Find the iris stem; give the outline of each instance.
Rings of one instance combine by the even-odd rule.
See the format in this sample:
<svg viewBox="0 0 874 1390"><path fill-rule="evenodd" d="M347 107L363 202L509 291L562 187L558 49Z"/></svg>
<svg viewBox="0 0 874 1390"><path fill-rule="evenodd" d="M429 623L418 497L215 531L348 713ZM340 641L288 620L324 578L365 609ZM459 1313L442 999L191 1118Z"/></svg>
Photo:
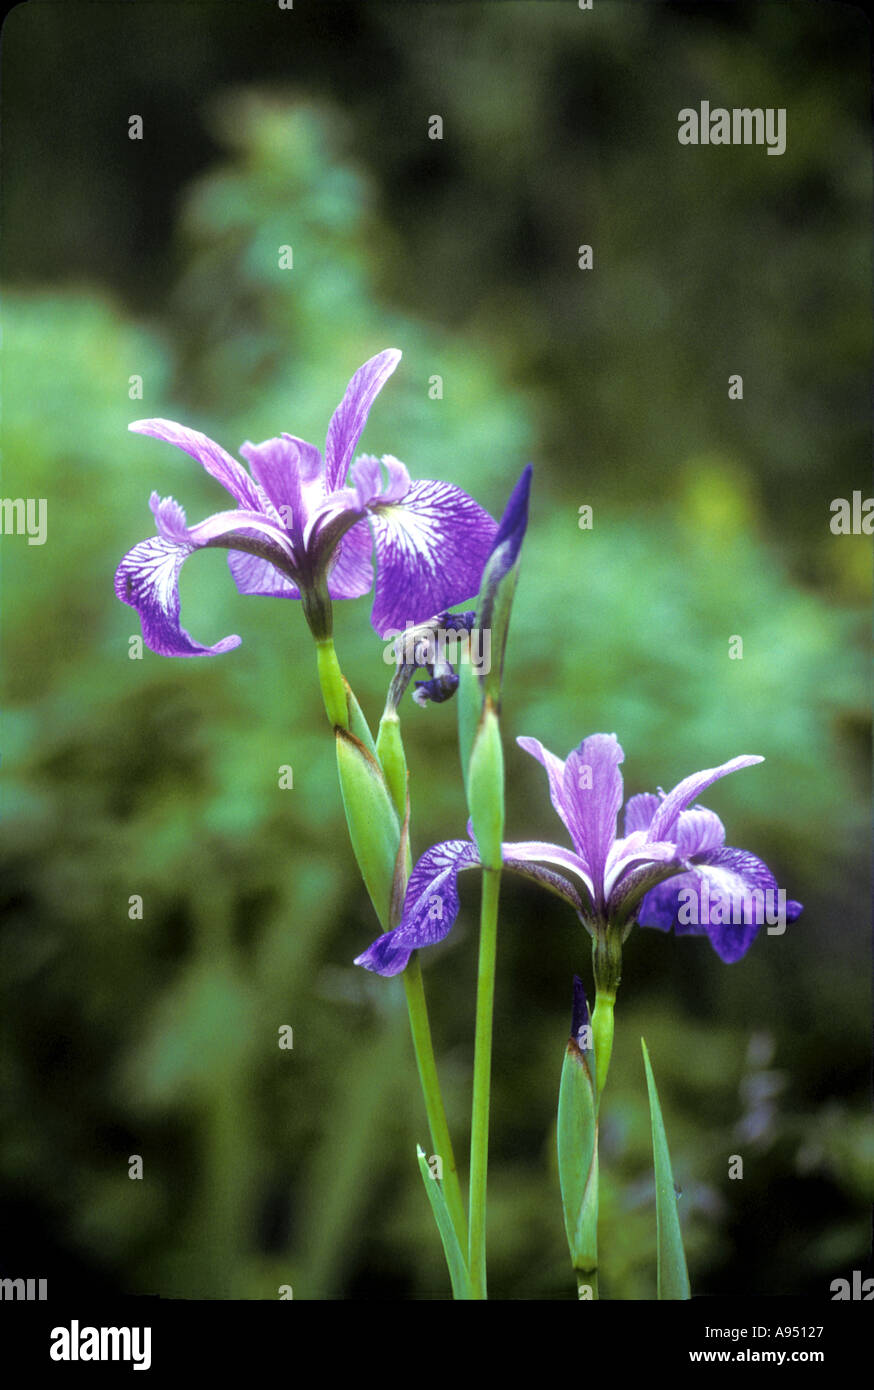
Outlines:
<svg viewBox="0 0 874 1390"><path fill-rule="evenodd" d="M444 1195L461 1249L465 1249L467 1242L467 1223L458 1172L437 1072L420 961L417 952L413 953L403 974L413 1045L435 1154L442 1160L442 1179Z"/></svg>
<svg viewBox="0 0 874 1390"><path fill-rule="evenodd" d="M443 1169L443 1191L461 1249L467 1246L467 1222L456 1163L438 1076L420 962L414 951L403 974L412 1040L435 1155L441 1158ZM350 702L353 726L358 705L342 674L332 637L316 639L318 674L328 719L334 727L350 728ZM400 777L396 775L391 788L399 814L403 815L400 799ZM398 730L394 730L397 736L392 745L396 757L404 758ZM411 868L408 848L405 870L408 877Z"/></svg>
<svg viewBox="0 0 874 1390"><path fill-rule="evenodd" d="M318 676L327 715L332 726L348 729L349 723L346 691L332 637L316 640Z"/></svg>
<svg viewBox="0 0 874 1390"><path fill-rule="evenodd" d="M578 1296L581 1301L589 1301L584 1299L584 1289L591 1289L591 1300L595 1301L599 1300L598 1272L596 1269L589 1272L585 1272L577 1271L577 1278Z"/></svg>
<svg viewBox="0 0 874 1390"><path fill-rule="evenodd" d="M601 1095L606 1082L612 1052L614 1028L614 1015L615 993L599 990L596 994L595 1008L592 1017L592 1032L595 1049L596 1073L596 1101L599 1106Z"/></svg>
<svg viewBox="0 0 874 1390"><path fill-rule="evenodd" d="M498 904L501 873L499 869L483 868L476 1017L470 1169L470 1231L469 1264L473 1299L487 1299L486 1264L486 1207L492 1043L497 941Z"/></svg>

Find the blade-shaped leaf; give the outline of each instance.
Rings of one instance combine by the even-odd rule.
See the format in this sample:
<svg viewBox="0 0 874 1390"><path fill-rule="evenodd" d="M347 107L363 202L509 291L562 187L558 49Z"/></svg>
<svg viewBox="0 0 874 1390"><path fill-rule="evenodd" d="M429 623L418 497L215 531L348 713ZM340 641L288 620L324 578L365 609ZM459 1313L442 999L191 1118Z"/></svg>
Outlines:
<svg viewBox="0 0 874 1390"><path fill-rule="evenodd" d="M467 1265L459 1244L440 1181L432 1174L422 1147L417 1145L417 1158L426 1191L442 1242L455 1300L467 1300L471 1298L470 1283Z"/></svg>
<svg viewBox="0 0 874 1390"><path fill-rule="evenodd" d="M670 1157L657 1090L645 1041L641 1039L650 1105L654 1160L657 1221L658 1267L658 1300L684 1300L690 1298L690 1288L681 1232Z"/></svg>

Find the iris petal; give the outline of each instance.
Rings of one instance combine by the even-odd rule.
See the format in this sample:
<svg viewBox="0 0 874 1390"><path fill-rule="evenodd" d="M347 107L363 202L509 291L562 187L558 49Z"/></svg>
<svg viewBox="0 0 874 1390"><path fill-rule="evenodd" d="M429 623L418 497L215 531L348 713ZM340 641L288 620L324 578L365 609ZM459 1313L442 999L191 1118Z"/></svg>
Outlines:
<svg viewBox="0 0 874 1390"><path fill-rule="evenodd" d="M541 763L547 773L551 803L573 839L573 833L564 797L564 776L565 762L550 751L537 739L527 736L519 736L516 741L520 747Z"/></svg>
<svg viewBox="0 0 874 1390"><path fill-rule="evenodd" d="M244 468L219 445L200 432L162 418L151 418L133 422L127 427L130 431L150 436L175 445L197 460L211 476L221 483L242 507L256 511L261 509L261 501L257 487Z"/></svg>
<svg viewBox="0 0 874 1390"><path fill-rule="evenodd" d="M153 493L151 504L161 534L138 544L124 556L115 574L115 592L119 599L136 610L140 617L144 640L149 648L160 655L185 657L220 654L240 645L241 637L232 634L211 646L205 646L196 641L180 624L179 574L186 559L198 547L187 539L184 512L172 499L159 500Z"/></svg>
<svg viewBox="0 0 874 1390"><path fill-rule="evenodd" d="M715 768L702 770L684 779L666 796L657 809L650 826L650 834L652 839L667 840L673 837L679 815L707 787L719 779L735 771L765 761L760 755L741 755Z"/></svg>
<svg viewBox="0 0 874 1390"><path fill-rule="evenodd" d="M455 486L441 482L421 481L412 483L402 501L384 503L381 498L370 507L374 534L377 564L376 589L371 621L380 636L421 622L475 595L496 530L496 523L472 498Z"/></svg>
<svg viewBox="0 0 874 1390"><path fill-rule="evenodd" d="M479 866L481 861L475 843L465 840L453 840L433 846L417 861L407 885L401 922L398 928L381 936L355 960L356 964L384 976L393 976L404 970L413 951L445 939L454 925L460 907L456 878L462 870ZM565 900L579 913L584 905L574 886L562 875L541 865L555 851L554 861L577 872L579 868L566 862L571 852L537 842L502 844L502 856L505 867L539 883Z"/></svg>
<svg viewBox="0 0 874 1390"><path fill-rule="evenodd" d="M654 815L660 804L660 799L655 793L641 793L630 798L626 804L624 815L624 832L626 836L638 830L648 831Z"/></svg>
<svg viewBox="0 0 874 1390"><path fill-rule="evenodd" d="M577 850L585 858L598 898L602 895L607 859L616 835L617 816L622 803L623 781L619 766L624 759L624 752L614 734L595 734L585 739L568 757L565 764L562 792L572 836Z"/></svg>
<svg viewBox="0 0 874 1390"><path fill-rule="evenodd" d="M654 888L644 898L638 918L641 925L666 931L673 927L677 934L707 934L714 949L724 962L733 963L746 953L765 921L770 918L772 924L779 910L777 882L768 866L755 856L743 850L731 848L718 848L699 858L686 873L674 877ZM785 904L786 921L794 920L801 910L800 903ZM684 920L680 920L680 910L684 908ZM685 920L688 913L693 920Z"/></svg>
<svg viewBox="0 0 874 1390"><path fill-rule="evenodd" d="M435 845L420 858L412 872L407 886L401 923L398 928L379 937L366 952L356 958L354 963L384 976L393 976L405 969L413 950L444 940L454 924L459 908L457 877L460 870L477 866L480 862L477 848L470 841L456 840Z"/></svg>
<svg viewBox="0 0 874 1390"><path fill-rule="evenodd" d="M714 812L699 806L683 811L679 815L675 832L678 856L685 859L721 848L725 842L725 830L720 818Z"/></svg>
<svg viewBox="0 0 874 1390"><path fill-rule="evenodd" d="M240 639L236 634L208 647L196 642L180 624L179 575L185 561L195 550L214 545L230 545L234 538L257 545L274 558L268 567L278 576L275 564L290 565L291 547L281 528L260 514L241 510L218 513L193 527L187 528L184 511L173 498L160 499L154 492L149 502L160 534L137 545L122 560L115 575L115 593L121 601L135 608L140 616L145 643L156 653L169 656L194 656L219 654L240 645Z"/></svg>
<svg viewBox="0 0 874 1390"><path fill-rule="evenodd" d="M342 537L336 550L328 574L328 588L331 598L340 600L357 598L369 593L373 585L373 540L368 523L364 520L355 525Z"/></svg>
<svg viewBox="0 0 874 1390"><path fill-rule="evenodd" d="M325 453L327 491L331 492L341 487L344 482L357 445L366 423L370 409L383 386L395 369L402 355L398 349L388 349L371 358L358 369L350 380L342 400L331 419L327 433Z"/></svg>

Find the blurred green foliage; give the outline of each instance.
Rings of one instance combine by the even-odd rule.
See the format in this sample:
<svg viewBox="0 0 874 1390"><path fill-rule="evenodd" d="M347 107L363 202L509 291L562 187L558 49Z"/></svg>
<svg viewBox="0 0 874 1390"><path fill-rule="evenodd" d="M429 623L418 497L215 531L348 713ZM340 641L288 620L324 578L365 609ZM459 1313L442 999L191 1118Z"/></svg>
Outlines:
<svg viewBox="0 0 874 1390"><path fill-rule="evenodd" d="M78 277L32 264L14 236L37 217L31 173L14 185L4 318L4 495L48 498L49 543L4 537L4 959L0 1058L4 1265L25 1249L86 1286L204 1297L274 1298L285 1283L300 1297L445 1297L447 1284L414 1156L425 1133L400 988L350 965L379 929L348 851L309 637L295 604L239 597L221 554L199 554L182 575L183 623L203 642L239 631L243 647L214 661L129 660L136 617L113 598L112 572L123 551L152 531L149 491L177 496L193 522L222 506L222 491L181 453L125 432L133 417L163 414L204 430L230 449L287 430L319 443L350 372L381 347L400 346L405 358L374 409L361 447L402 457L417 477L447 477L497 513L527 458L535 461L535 489L508 654L505 705L509 838L562 838L541 773L511 742L532 733L561 755L594 729L615 730L625 747L628 795L746 751L768 759L708 795L734 842L762 855L806 912L782 937L762 937L743 964L725 968L705 942L636 931L628 945L602 1139L604 1294L653 1296L655 1239L649 1124L639 1038L651 1048L678 1184L694 1293L816 1293L866 1255L874 1146L868 1110L866 871L870 542L828 532L828 500L855 487L867 416L869 209L863 72L820 51L822 11L761 5L732 25L658 7L507 5L373 7L357 39L385 62L389 94L340 88L341 57L321 52L321 78L281 90L220 80L213 59L240 20L215 15L199 38L181 19L176 41L213 73L213 95L187 116L221 157L181 188L163 268L170 284L147 316L128 251ZM512 879L505 885L496 1028L490 1236L495 1297L572 1297L554 1159L554 1114L575 970L589 980L588 945L573 920ZM475 968L476 876L468 876L458 930L424 962L442 1075L459 1151L467 1138ZM755 87L793 110L785 160L730 149L716 163L673 144L675 111L698 89L730 105ZM403 713L412 782L414 852L464 831L452 705L421 711ZM389 673L362 599L335 612L340 659L369 716L378 718ZM131 149L111 149L112 177L137 188ZM33 34L20 19L3 59L14 71ZM727 374L743 367L745 403L728 404ZM444 144L424 138L428 111L444 111ZM579 241L596 246L596 273L575 269ZM18 170L28 141L12 122L10 165ZM744 1182L727 1180L730 1154L744 1155ZM143 1155L144 1181L128 1180L129 1155ZM179 54L167 90L196 65ZM281 245L293 245L294 270L277 269ZM143 376L143 401L128 399L130 375ZM281 765L294 767L294 790L279 790ZM279 1050L280 1026L294 1028L294 1050ZM744 638L743 661L727 658L732 635ZM593 530L577 525L583 503L594 506ZM444 377L443 400L428 398L432 374Z"/></svg>

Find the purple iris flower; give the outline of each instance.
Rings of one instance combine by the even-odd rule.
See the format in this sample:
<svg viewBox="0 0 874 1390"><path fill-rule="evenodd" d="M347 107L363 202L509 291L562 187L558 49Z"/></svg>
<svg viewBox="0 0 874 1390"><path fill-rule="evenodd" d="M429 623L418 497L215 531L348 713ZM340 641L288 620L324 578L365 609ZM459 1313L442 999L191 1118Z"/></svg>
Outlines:
<svg viewBox="0 0 874 1390"><path fill-rule="evenodd" d="M765 864L747 851L724 847L725 831L717 815L692 803L713 781L764 759L748 754L687 777L668 793L634 795L626 805L623 836L617 837L617 818L623 799L623 781L619 766L625 755L615 735L596 734L585 739L563 762L534 738L519 738L519 745L545 766L552 802L570 835L573 849L542 842L505 844L501 852L506 867L540 879L574 906L592 935L609 927L627 931L636 916L641 926L707 935L719 956L728 963L740 959L749 948L777 895L776 879ZM458 840L434 846L417 862L408 885L399 928L378 938L356 963L385 976L404 970L412 950L445 938L458 913L457 873L481 862L474 842ZM794 920L802 910L800 903L785 903L785 920Z"/></svg>
<svg viewBox="0 0 874 1390"><path fill-rule="evenodd" d="M237 506L191 527L175 499L150 496L158 534L134 547L119 564L115 581L116 596L139 612L146 645L166 656L213 655L235 648L242 639L231 635L211 646L200 645L181 627L178 579L183 562L198 548L228 548L231 572L240 593L302 600L308 622L317 638L330 635L330 600L358 598L372 589L374 551L377 571L371 622L380 635L423 620L475 594L496 530L496 522L464 491L446 482L412 481L405 465L392 456L352 458L373 402L400 360L401 352L391 348L370 359L354 374L329 424L324 454L311 444L289 434L240 448L251 473L205 435L165 419L146 419L130 424L131 430L173 443L196 459L229 493Z"/></svg>

